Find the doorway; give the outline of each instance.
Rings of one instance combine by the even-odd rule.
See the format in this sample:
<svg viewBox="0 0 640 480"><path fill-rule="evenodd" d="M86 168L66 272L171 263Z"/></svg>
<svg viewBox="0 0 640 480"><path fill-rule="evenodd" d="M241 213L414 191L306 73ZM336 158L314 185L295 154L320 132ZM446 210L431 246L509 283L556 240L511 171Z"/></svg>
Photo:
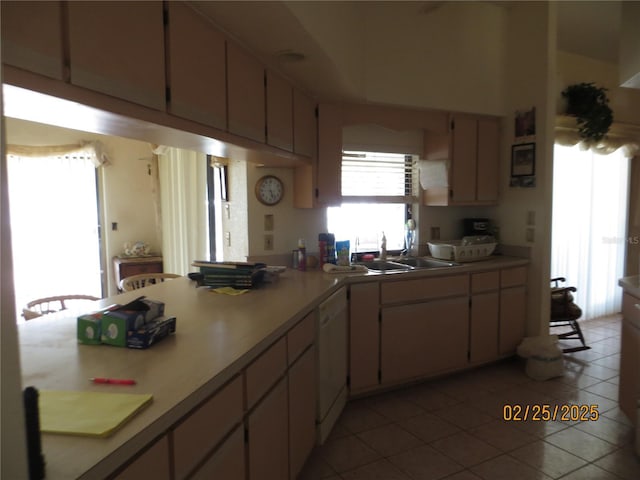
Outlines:
<svg viewBox="0 0 640 480"><path fill-rule="evenodd" d="M16 311L21 312L26 303L35 299L57 295L82 294L103 297L98 200L97 170L90 157L75 155L38 157L7 155L10 214L13 252Z"/></svg>
<svg viewBox="0 0 640 480"><path fill-rule="evenodd" d="M564 146L556 144L554 150L552 241L551 262L551 277L566 277L566 286L576 286L575 301L583 310L582 321L619 312L621 308L621 292L618 281L624 274L627 239L629 160L621 149L605 155L582 149L578 146Z"/></svg>

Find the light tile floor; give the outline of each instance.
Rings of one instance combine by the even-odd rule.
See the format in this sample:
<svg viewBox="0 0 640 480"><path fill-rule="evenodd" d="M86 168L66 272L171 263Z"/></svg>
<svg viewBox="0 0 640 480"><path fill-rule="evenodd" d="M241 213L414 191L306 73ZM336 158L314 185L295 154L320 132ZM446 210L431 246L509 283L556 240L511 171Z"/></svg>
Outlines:
<svg viewBox="0 0 640 480"><path fill-rule="evenodd" d="M541 382L526 377L524 359L514 359L403 389L349 402L326 443L315 449L300 476L300 480L432 480L445 478L449 480L553 479L578 480L640 480L640 459L633 451L634 429L617 406L620 353L621 316L613 316L581 323L590 350L564 355L565 374L561 377ZM598 421L504 421L503 406L514 405L598 405Z"/></svg>

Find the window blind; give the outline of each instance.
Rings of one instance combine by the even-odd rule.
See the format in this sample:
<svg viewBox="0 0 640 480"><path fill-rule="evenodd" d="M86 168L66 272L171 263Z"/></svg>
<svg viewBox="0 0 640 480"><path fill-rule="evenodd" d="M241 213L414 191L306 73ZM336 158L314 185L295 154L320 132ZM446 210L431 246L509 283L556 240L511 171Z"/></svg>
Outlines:
<svg viewBox="0 0 640 480"><path fill-rule="evenodd" d="M413 191L413 174L414 162L412 156L403 154L370 152L344 151L342 159L342 197L374 197L389 202L395 202L410 203Z"/></svg>

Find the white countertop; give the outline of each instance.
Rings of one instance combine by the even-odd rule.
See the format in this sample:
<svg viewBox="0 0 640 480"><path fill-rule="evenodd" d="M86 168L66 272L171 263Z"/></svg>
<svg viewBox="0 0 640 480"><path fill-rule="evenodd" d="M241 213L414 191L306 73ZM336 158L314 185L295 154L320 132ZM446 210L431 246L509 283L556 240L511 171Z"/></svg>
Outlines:
<svg viewBox="0 0 640 480"><path fill-rule="evenodd" d="M68 480L72 478L104 478L135 452L163 433L179 419L239 372L261 352L343 283L390 279L460 273L528 264L526 259L497 256L488 261L472 263L453 268L425 270L397 274L329 274L318 271L301 272L289 269L274 284L266 284L243 295L231 296L213 293L207 289L195 287L195 283L185 277L99 301L99 307L117 303L123 304L141 295L165 302L166 314L178 317L176 333L148 349L139 350L100 345L80 345L76 339L76 317L57 314L38 318L19 325L19 334L23 387L33 386L41 390L75 390L153 394L153 403L135 416L109 438L98 438L43 434L42 440L48 480ZM137 382L136 386L94 385L87 380L92 377L134 378Z"/></svg>

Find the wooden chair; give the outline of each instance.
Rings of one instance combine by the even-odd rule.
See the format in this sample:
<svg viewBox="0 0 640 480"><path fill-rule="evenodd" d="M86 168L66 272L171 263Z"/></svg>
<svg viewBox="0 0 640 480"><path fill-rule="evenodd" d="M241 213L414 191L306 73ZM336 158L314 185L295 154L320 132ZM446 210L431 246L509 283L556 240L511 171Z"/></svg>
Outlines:
<svg viewBox="0 0 640 480"><path fill-rule="evenodd" d="M146 273L144 274L140 274L127 277L121 280L119 286L122 291L130 291L154 284L163 282L166 280L180 277L180 275L169 273Z"/></svg>
<svg viewBox="0 0 640 480"><path fill-rule="evenodd" d="M95 301L100 299L89 295L74 294L76 295L67 295L47 297L28 302L26 306L22 311L22 316L27 320L33 319L43 315L68 309L67 302L72 301Z"/></svg>
<svg viewBox="0 0 640 480"><path fill-rule="evenodd" d="M560 287L558 282L566 282L565 278L560 277L551 279L552 284L551 293L550 327L568 327L571 329L558 335L558 339L569 340L579 340L582 345L575 347L568 347L563 349L563 353L568 353L591 349L586 344L584 336L579 325L578 320L582 315L582 311L579 306L574 303L572 292L576 292L576 287Z"/></svg>

